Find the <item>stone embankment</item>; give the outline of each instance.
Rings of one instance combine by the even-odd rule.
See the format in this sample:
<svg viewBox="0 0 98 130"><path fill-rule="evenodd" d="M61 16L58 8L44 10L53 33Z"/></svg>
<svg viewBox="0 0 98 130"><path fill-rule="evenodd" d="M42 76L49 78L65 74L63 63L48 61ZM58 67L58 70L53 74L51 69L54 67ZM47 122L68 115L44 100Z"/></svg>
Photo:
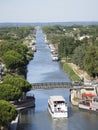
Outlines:
<svg viewBox="0 0 98 130"><path fill-rule="evenodd" d="M17 127L19 119L19 114L18 114L15 120L12 121L10 125L10 130L17 130Z"/></svg>
<svg viewBox="0 0 98 130"><path fill-rule="evenodd" d="M98 88L89 86L88 87L86 86L87 87L83 86L78 87L80 86L75 86L77 87L72 87L74 88L70 89L70 99L72 104L76 106L78 106L79 101L82 100L84 94L88 94L97 95L98 93ZM88 98L89 98L89 97L88 96Z"/></svg>
<svg viewBox="0 0 98 130"><path fill-rule="evenodd" d="M17 130L17 128L19 120L19 115L20 111L25 109L28 108L35 107L35 97L33 96L27 96L29 97L25 97L27 98L23 100L14 104L16 107L16 109L18 113L16 119L11 122L10 126L10 130Z"/></svg>
<svg viewBox="0 0 98 130"><path fill-rule="evenodd" d="M33 96L29 96L27 97L23 100L14 104L15 105L18 112L26 108L33 107L35 107L35 97Z"/></svg>

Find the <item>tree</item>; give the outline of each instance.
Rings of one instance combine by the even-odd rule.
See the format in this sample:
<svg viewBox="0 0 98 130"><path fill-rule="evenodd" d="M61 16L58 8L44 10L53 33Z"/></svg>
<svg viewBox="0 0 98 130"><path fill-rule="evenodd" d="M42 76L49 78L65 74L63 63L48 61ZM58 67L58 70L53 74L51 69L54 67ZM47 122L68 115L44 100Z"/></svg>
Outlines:
<svg viewBox="0 0 98 130"><path fill-rule="evenodd" d="M89 75L93 77L98 76L98 47L93 45L91 46L89 46L86 52L84 59L84 64L85 70L89 73L87 74L91 74Z"/></svg>
<svg viewBox="0 0 98 130"><path fill-rule="evenodd" d="M17 114L15 106L8 102L4 100L0 100L0 129L2 126L7 127L8 124L13 120L14 120Z"/></svg>
<svg viewBox="0 0 98 130"><path fill-rule="evenodd" d="M73 53L72 58L73 63L74 63L80 67L82 69L84 69L83 61L86 51L86 47L83 43L83 45L79 46L75 49Z"/></svg>
<svg viewBox="0 0 98 130"><path fill-rule="evenodd" d="M77 44L78 46L77 41L76 43L73 37L68 37L70 36L66 37L62 37L62 39L60 39L60 44L58 46L58 52L62 59L62 57L65 57L69 56L74 53L73 52L73 51L76 47Z"/></svg>
<svg viewBox="0 0 98 130"><path fill-rule="evenodd" d="M22 93L21 93L20 89L16 86L12 84L7 83L7 84L2 83L1 85L0 83L0 100L4 99L3 100L11 101L18 100L20 97Z"/></svg>
<svg viewBox="0 0 98 130"><path fill-rule="evenodd" d="M3 83L7 83L17 87L23 92L26 92L30 90L32 86L31 85L28 81L21 77L17 76L18 77L7 76L7 78L6 76L3 82Z"/></svg>
<svg viewBox="0 0 98 130"><path fill-rule="evenodd" d="M4 54L2 58L4 63L5 64L7 68L11 70L12 68L12 70L17 68L21 66L24 66L24 57L16 51L12 50L8 51Z"/></svg>

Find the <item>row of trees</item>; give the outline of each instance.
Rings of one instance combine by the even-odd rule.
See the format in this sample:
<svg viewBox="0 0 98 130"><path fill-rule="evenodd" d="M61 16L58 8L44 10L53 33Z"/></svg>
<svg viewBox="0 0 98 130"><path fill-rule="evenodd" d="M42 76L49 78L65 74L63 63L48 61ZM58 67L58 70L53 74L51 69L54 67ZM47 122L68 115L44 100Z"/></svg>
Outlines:
<svg viewBox="0 0 98 130"><path fill-rule="evenodd" d="M25 93L30 90L31 86L32 85L27 82L29 81L27 81L23 78L19 76L15 77L11 76L6 76L3 81L4 82L0 84L0 100L4 99L5 100L9 101L13 101L17 100L21 97L23 92ZM1 92L4 91L3 93Z"/></svg>
<svg viewBox="0 0 98 130"><path fill-rule="evenodd" d="M25 67L28 62L28 51L27 46L20 43L8 43L10 42L3 43L3 41L0 45L0 54L1 60L5 65L7 69L7 72L12 72L17 74L21 74L22 75L26 73L23 73L22 69Z"/></svg>
<svg viewBox="0 0 98 130"><path fill-rule="evenodd" d="M0 130L5 128L5 130L7 126L8 128L8 124L13 120L14 120L17 115L16 109L14 105L13 105L7 101L3 100L0 100Z"/></svg>
<svg viewBox="0 0 98 130"><path fill-rule="evenodd" d="M27 26L23 27L21 26L19 27L15 26L17 27L10 26L6 27L8 26L4 27L0 27L0 40L8 40L6 41L11 40L9 41L15 40L19 42L20 40L22 42L26 36L27 36L32 33L33 35L35 32L35 28L31 26Z"/></svg>
<svg viewBox="0 0 98 130"><path fill-rule="evenodd" d="M15 77L11 76L7 76L6 78L5 76L3 83L0 84L0 126L4 126L7 127L10 122L15 119L16 115L17 115L16 108L13 104L10 103L10 101L12 101L16 102L20 99L23 99L23 94L30 90L31 88L31 84L23 78L19 76Z"/></svg>
<svg viewBox="0 0 98 130"><path fill-rule="evenodd" d="M26 66L29 61L30 57L32 56L31 53L30 54L28 48L24 43L23 45L24 38L31 34L34 35L35 29L31 27L1 27L0 30L0 62L4 64L6 68L6 76L4 76L1 83L0 84L0 130L2 127L8 127L8 124L14 119L15 119L17 114L16 107L11 103L9 102L12 101L17 102L18 100L23 98L23 93L25 93L31 89L31 85L26 79L25 81L26 70Z"/></svg>
<svg viewBox="0 0 98 130"><path fill-rule="evenodd" d="M67 26L55 25L57 26L46 27L48 26L44 27L43 26L43 30L47 35L48 40L55 45L58 50L59 56L61 59L65 57L68 60L66 61L72 62L79 66L81 68L87 71L87 72L90 76L96 78L94 77L98 76L98 25L89 25L85 26L79 25Z"/></svg>
<svg viewBox="0 0 98 130"><path fill-rule="evenodd" d="M23 70L25 70L25 66L26 66L28 62L33 53L32 51L32 54L31 54L28 48L27 49L27 45L23 44L24 38L31 34L32 32L32 36L34 35L35 31L33 27L5 27L0 29L3 31L0 31L0 61L4 63L6 66L8 72L12 72L23 75L26 75L25 71Z"/></svg>

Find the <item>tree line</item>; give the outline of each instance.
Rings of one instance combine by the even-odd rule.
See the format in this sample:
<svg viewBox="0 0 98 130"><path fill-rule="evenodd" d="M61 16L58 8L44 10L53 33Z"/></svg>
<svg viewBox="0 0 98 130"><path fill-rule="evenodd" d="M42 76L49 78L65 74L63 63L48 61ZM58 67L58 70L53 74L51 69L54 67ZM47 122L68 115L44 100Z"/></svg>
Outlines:
<svg viewBox="0 0 98 130"><path fill-rule="evenodd" d="M47 38L49 41L51 43L55 45L58 51L60 59L65 58L67 62L72 62L80 67L81 69L86 70L89 75L94 78L98 76L98 25L84 25L86 26L80 25L64 26L58 25L54 25L56 26L47 26L43 27L43 32L47 34Z"/></svg>
<svg viewBox="0 0 98 130"><path fill-rule="evenodd" d="M8 125L11 121L15 119L17 114L16 108L11 102L11 101L18 102L18 100L23 98L23 93L25 93L31 89L31 84L25 79L26 77L26 66L28 63L30 59L31 56L32 58L32 55L29 50L27 45L23 43L26 36L31 35L34 37L35 33L35 28L33 27L29 27L29 26L27 27L0 27L0 64L3 63L5 67L4 74L2 78L1 76L0 87L0 129L2 129L2 127L8 127Z"/></svg>

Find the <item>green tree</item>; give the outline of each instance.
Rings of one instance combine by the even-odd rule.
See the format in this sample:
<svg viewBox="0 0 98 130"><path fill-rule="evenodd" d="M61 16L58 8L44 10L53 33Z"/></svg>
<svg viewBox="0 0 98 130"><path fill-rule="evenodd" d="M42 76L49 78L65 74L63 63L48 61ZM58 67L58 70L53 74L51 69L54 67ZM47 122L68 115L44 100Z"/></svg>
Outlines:
<svg viewBox="0 0 98 130"><path fill-rule="evenodd" d="M1 85L0 83L0 100L4 99L3 100L11 101L18 100L20 97L22 93L21 93L20 89L16 86L8 83L6 84L2 83Z"/></svg>
<svg viewBox="0 0 98 130"><path fill-rule="evenodd" d="M12 50L11 50L9 51L8 51L4 54L2 58L4 63L5 64L7 68L11 70L12 68L12 70L22 66L24 66L24 57L16 51Z"/></svg>
<svg viewBox="0 0 98 130"><path fill-rule="evenodd" d="M4 100L0 100L0 129L2 126L7 127L8 124L13 120L14 120L17 114L15 106L8 102Z"/></svg>
<svg viewBox="0 0 98 130"><path fill-rule="evenodd" d="M27 52L28 51L27 46L19 42L12 40L10 41L2 41L0 44L0 56L4 55L4 53L10 50L14 50L21 54L25 55Z"/></svg>
<svg viewBox="0 0 98 130"><path fill-rule="evenodd" d="M5 77L5 78L3 82L3 83L7 83L17 87L23 92L26 92L30 90L32 86L31 85L28 81L23 78L22 78L18 76L16 77L9 76Z"/></svg>
<svg viewBox="0 0 98 130"><path fill-rule="evenodd" d="M83 45L77 47L74 51L72 57L72 62L79 66L81 69L84 69L83 61L86 51L86 47L83 43Z"/></svg>
<svg viewBox="0 0 98 130"><path fill-rule="evenodd" d="M60 39L60 44L58 46L58 52L61 57L66 57L71 55L72 53L73 55L73 51L76 47L77 44L78 46L77 42L75 42L74 38L70 37L62 37L62 39Z"/></svg>
<svg viewBox="0 0 98 130"><path fill-rule="evenodd" d="M91 46L89 46L86 52L84 59L84 64L85 70L89 73L87 74L91 74L89 75L93 77L98 76L98 47L93 45Z"/></svg>

